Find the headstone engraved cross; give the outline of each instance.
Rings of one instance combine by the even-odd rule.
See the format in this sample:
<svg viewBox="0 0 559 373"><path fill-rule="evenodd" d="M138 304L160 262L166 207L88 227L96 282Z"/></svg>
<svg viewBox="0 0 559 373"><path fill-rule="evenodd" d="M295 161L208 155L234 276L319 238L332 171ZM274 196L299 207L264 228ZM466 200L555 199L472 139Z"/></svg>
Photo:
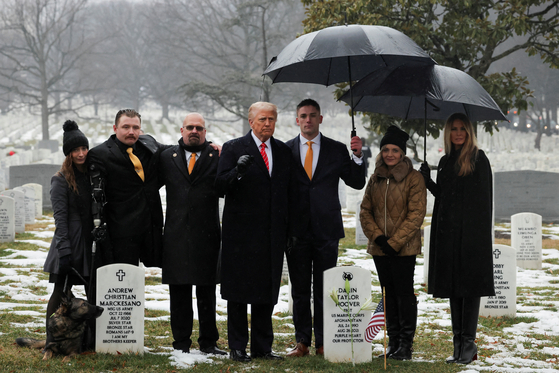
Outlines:
<svg viewBox="0 0 559 373"><path fill-rule="evenodd" d="M105 311L96 321L96 352L116 354L121 353L136 353L143 354L144 346L145 270L139 267L127 264L114 264L101 267L97 271L97 302L99 306L104 307Z"/></svg>
<svg viewBox="0 0 559 373"><path fill-rule="evenodd" d="M371 318L371 310L363 310L358 312L367 299L371 297L371 271L362 268L351 266L330 268L324 272L323 306L324 314L324 358L331 362L352 362L352 345L351 340L353 336L353 351L356 363L372 362L372 353L371 344L365 341L364 332ZM333 290L337 293L342 311L329 296ZM346 278L349 280L350 288L349 294L344 290ZM351 326L349 318L351 314L352 319Z"/></svg>
<svg viewBox="0 0 559 373"><path fill-rule="evenodd" d="M505 245L493 244L493 258L494 276L495 296L481 298L480 307L480 316L489 317L507 316L512 317L516 316L516 259L516 252L514 248Z"/></svg>

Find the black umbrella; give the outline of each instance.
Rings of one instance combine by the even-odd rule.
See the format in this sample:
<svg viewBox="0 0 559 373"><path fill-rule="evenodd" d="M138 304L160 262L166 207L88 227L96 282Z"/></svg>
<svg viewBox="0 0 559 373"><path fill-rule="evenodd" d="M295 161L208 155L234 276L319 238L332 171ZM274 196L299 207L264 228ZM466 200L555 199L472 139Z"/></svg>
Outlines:
<svg viewBox="0 0 559 373"><path fill-rule="evenodd" d="M424 50L403 33L389 27L368 25L347 25L331 27L300 36L285 47L278 56L272 58L264 73L272 79L272 83L283 82L294 82L319 84L327 86L343 82L349 82L351 92L351 82L362 78L368 74L380 68L408 64L432 65L435 63ZM352 114L352 136L355 136L355 126Z"/></svg>
<svg viewBox="0 0 559 373"><path fill-rule="evenodd" d="M352 95L347 92L339 99L351 105L353 110L385 114L405 119L418 119L423 118L425 122L425 141L426 143L426 119L444 120L454 113L459 112L466 114L471 121L496 120L508 120L490 95L478 82L465 72L453 68L436 65L431 66L401 66L393 69L389 68L375 71L355 84L352 89ZM425 142L424 156L426 155L426 144Z"/></svg>

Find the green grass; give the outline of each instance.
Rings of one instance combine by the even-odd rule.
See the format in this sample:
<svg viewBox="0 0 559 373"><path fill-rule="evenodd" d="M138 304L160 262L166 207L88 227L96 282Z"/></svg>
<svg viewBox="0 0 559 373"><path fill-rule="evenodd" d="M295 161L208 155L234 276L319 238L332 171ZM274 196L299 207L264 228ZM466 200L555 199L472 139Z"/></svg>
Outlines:
<svg viewBox="0 0 559 373"><path fill-rule="evenodd" d="M202 363L186 369L173 366L169 357L173 342L168 311L145 309L145 334L144 343L150 352L143 355L129 355L85 354L76 357L64 364L59 356L44 362L40 351L21 348L14 344L15 337L45 338L45 330L42 316L14 314L13 310L43 312L45 308L37 305L45 304L48 297L45 287L37 283L23 289L41 297L37 300L11 300L9 288L17 286L17 280L4 280L0 274L0 301L19 304L15 307L0 310L0 372L117 372L132 373L193 371L210 373L257 372L317 372L384 372L384 360L374 357L372 362L353 366L348 363L331 363L314 355L314 347L308 358L271 362L258 359L249 364L235 363L228 359L218 359L212 364ZM518 313L516 318L504 317L480 318L477 339L480 361L493 357L503 349L510 351L514 356L544 362L547 369L559 369L558 357L544 353L544 348L559 346L559 336L524 332L526 339L516 340L505 329L520 323L533 323L539 319L531 316L531 312ZM432 373L461 372L469 367L445 364L444 360L452 354L451 327L432 322L419 324L414 341L414 360L403 362L388 360L386 372ZM556 312L557 287L547 285L539 287L517 287L517 304ZM275 315L273 322L275 337L273 347L274 351L284 353L293 347L295 342L292 316L287 311ZM19 242L0 245L0 258L14 253L8 246L14 250L45 250L35 245ZM366 245L355 245L355 229L346 229L346 236L341 242L340 255L349 248L366 251ZM39 281L48 279L48 275L35 265L29 271L17 266L10 266L17 269L18 276L34 276ZM217 341L220 348L227 350L227 322L218 320L217 324L221 338ZM198 349L198 321L194 320L192 349ZM160 276L148 276L145 284L149 286L161 285ZM443 312L448 312L448 299L433 299L434 304L442 304ZM373 344L375 357L381 347L381 341L375 340ZM545 242L546 247L559 248L559 242ZM36 323L35 327L20 327L15 325ZM553 266L559 264L556 259L545 261ZM518 350L519 343L525 348L524 353ZM557 276L559 269L547 273ZM417 291L425 293L425 287L420 287ZM377 290L380 284L373 282ZM559 278L550 283L559 283ZM516 364L507 364L512 369ZM227 315L222 311L217 312L221 315ZM8 267L0 263L0 267Z"/></svg>

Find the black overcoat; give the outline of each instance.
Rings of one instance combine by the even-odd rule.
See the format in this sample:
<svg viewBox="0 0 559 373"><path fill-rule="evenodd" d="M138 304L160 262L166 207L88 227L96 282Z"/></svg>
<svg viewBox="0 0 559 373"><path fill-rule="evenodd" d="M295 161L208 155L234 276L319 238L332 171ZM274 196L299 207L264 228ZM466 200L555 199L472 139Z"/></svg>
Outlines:
<svg viewBox="0 0 559 373"><path fill-rule="evenodd" d="M58 173L51 178L50 194L56 228L44 266L44 271L54 274L59 274L59 257L71 255L71 265L84 277L89 277L91 258L93 219L91 213L91 189L88 176L74 169L79 195L70 188L64 176Z"/></svg>
<svg viewBox="0 0 559 373"><path fill-rule="evenodd" d="M492 241L492 174L489 162L483 151L479 150L476 160L474 172L467 176L459 177L455 166L459 151L453 151L441 159L438 168L435 202L432 218L429 260L428 293L441 298L494 296Z"/></svg>
<svg viewBox="0 0 559 373"><path fill-rule="evenodd" d="M178 144L162 152L159 166L160 180L166 187L167 206L164 230L163 249L162 282L168 284L183 284L206 285L215 284L220 246L219 199L215 187L215 181L219 158L219 152L210 146L205 146L196 162L191 175L188 171L184 150Z"/></svg>
<svg viewBox="0 0 559 373"><path fill-rule="evenodd" d="M160 154L167 146L161 145L153 137L141 134L135 146L142 146L150 155L148 164L142 164L144 173L144 182L136 172L128 155L122 152L115 141L116 136L113 134L107 141L91 149L88 154L89 162L98 168L105 183L106 204L104 210L104 217L107 223L108 231L111 240L123 239L148 232L153 235L154 247L144 248L144 252L140 253L142 261L147 266L159 266L158 257L161 251L163 216L160 197L157 167Z"/></svg>
<svg viewBox="0 0 559 373"><path fill-rule="evenodd" d="M220 194L225 194L225 203L222 221L222 263L221 294L224 299L241 303L254 304L277 304L287 237L288 200L288 187L290 178L291 160L290 149L281 141L271 138L271 145L273 162L271 177L250 132L246 136L229 141L224 144L219 163L216 184ZM235 168L240 155L253 155L254 162L242 178L238 180Z"/></svg>

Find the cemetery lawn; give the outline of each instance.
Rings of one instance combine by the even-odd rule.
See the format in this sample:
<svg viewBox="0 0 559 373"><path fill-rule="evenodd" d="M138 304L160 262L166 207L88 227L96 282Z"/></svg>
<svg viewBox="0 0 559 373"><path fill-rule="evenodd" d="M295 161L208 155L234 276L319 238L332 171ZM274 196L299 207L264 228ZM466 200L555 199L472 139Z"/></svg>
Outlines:
<svg viewBox="0 0 559 373"><path fill-rule="evenodd" d="M161 270L146 268L145 353L141 355L114 355L87 353L75 357L65 364L60 356L44 362L40 351L17 347L13 340L18 337L30 337L41 339L45 338L44 313L52 288L47 275L42 272L42 265L48 251L49 231L54 230L52 216L45 216L33 227L28 227L25 234L17 236L14 243L0 244L0 372L175 372L190 369L199 372L357 372L384 371L384 360L374 357L372 362L354 366L350 363L330 363L315 355L313 346L310 357L273 362L257 359L248 364L235 363L228 359L201 355L198 350L198 323L195 319L191 354L173 353L169 317L169 305L167 286L161 284ZM480 318L477 339L479 360L467 366L447 364L443 360L452 354L450 318L448 300L434 299L427 294L423 280L423 256L417 258L415 289L419 300L418 326L414 343L413 361L387 360L387 372L425 372L429 373L475 371L520 372L546 372L559 371L559 318L558 314L559 264L559 237L546 235L543 241L543 270L518 270L517 291L517 318ZM355 228L346 228L346 238L340 242L340 265L355 265L372 270L373 298L377 303L380 299L379 281L365 245L355 245ZM282 284L279 301L274 314L274 351L283 354L295 346L293 321L287 307L287 284ZM217 346L228 351L225 301L217 299L218 326L221 337ZM373 357L382 353L382 331L373 342ZM496 243L510 245L510 238L497 238ZM74 289L76 296L84 297L83 288L79 286Z"/></svg>

